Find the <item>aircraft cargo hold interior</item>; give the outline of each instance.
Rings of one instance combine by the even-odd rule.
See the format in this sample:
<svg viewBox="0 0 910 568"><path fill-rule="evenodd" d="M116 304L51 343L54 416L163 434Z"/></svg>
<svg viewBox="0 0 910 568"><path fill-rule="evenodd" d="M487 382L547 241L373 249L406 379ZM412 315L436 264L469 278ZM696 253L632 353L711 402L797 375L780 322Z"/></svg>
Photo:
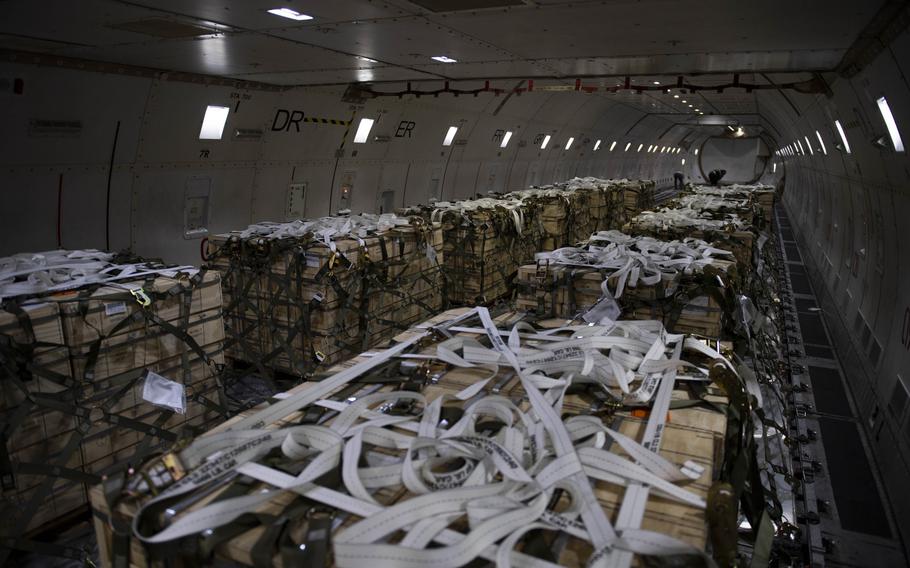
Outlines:
<svg viewBox="0 0 910 568"><path fill-rule="evenodd" d="M497 566L893 567L910 565L910 251L901 227L910 216L910 171L902 138L910 121L910 3L898 1L725 2L718 0L186 0L0 1L0 330L0 567L303 566L442 568Z"/></svg>

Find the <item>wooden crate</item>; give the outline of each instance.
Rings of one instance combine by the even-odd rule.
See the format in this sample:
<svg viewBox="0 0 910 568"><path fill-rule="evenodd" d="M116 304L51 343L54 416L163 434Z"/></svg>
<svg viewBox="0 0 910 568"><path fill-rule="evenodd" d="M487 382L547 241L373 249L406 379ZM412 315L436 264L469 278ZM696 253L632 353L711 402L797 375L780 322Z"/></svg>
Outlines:
<svg viewBox="0 0 910 568"><path fill-rule="evenodd" d="M29 464L42 465L52 463L63 449L76 426L76 419L71 413L47 407L36 406L20 417L18 425L8 424L0 451L6 453L13 471L4 479L0 515L9 520L0 531L0 535L13 536L21 532L33 530L86 504L85 488L63 479L56 482L30 518L23 518L21 514L37 489L48 478L43 474L22 472ZM14 419L22 405L28 404L27 396L57 396L68 391L60 382L72 381L69 353L65 344L57 303L43 302L23 306L17 310L0 310L0 418L5 424ZM81 453L76 451L64 465L77 471L82 468Z"/></svg>
<svg viewBox="0 0 910 568"><path fill-rule="evenodd" d="M22 329L22 319L7 311L0 311L0 336L25 348L37 342L34 352L23 359L27 370L17 374L26 391L39 402L7 441L14 469L13 488L3 492L3 512L12 517L15 510L27 516L28 501L50 483L50 492L32 517L20 519L13 536L34 530L86 504L85 485L96 482L101 475L121 471L139 462L160 445L211 427L226 416L203 403L209 401L216 406L222 403L216 375L223 362L222 342L224 337L219 274L209 271L197 283L162 276L153 279L54 294L37 303L23 305L35 335L30 343ZM186 387L187 409L185 414L174 413L146 402L141 395L145 371L153 371ZM13 387L13 381L4 380L0 410L6 418L27 404L22 391ZM127 289L143 287L154 301L144 310ZM68 473L35 469L48 464L68 469ZM207 360L189 346L187 337L197 344ZM42 403L44 395L56 398L56 404ZM56 372L55 377L41 377L47 369Z"/></svg>
<svg viewBox="0 0 910 568"><path fill-rule="evenodd" d="M363 236L339 236L334 239L334 251L320 238L310 235L274 239L258 236L240 237L236 234L213 235L207 245L209 264L223 275L224 283L224 307L227 332L226 350L229 357L255 364L263 370L275 370L303 376L388 339L401 329L442 309L445 298L443 276L439 266L445 261L441 227L414 219L411 223Z"/></svg>
<svg viewBox="0 0 910 568"><path fill-rule="evenodd" d="M649 286L639 283L634 287L627 286L616 300L622 311L622 319L661 320L671 332L689 333L711 338L721 338L723 334L724 312L716 297L697 291L694 297L684 299L677 294L700 284L702 276L678 274L666 277L659 283ZM611 290L616 290L617 280L613 270L542 264L523 265L519 270L515 308L544 316L572 319L592 308L603 297L601 286L606 279ZM726 273L734 263L716 258L711 267L720 273ZM713 281L718 286L717 292L722 295L725 289Z"/></svg>
<svg viewBox="0 0 910 568"><path fill-rule="evenodd" d="M696 406L672 410L664 429L660 454L678 465L690 459L706 469L699 479L685 486L691 491L705 498L711 484L718 476L722 468L726 415ZM707 536L705 512L696 508L657 498L649 498L641 528L668 534L702 549L706 547ZM133 516L145 498L119 494L109 501L105 489L98 485L89 492L95 514L94 522L102 563L108 567L112 561L113 534L110 519L117 518L119 524L129 527ZM242 531L215 549L215 557L244 565L253 565L253 549L266 528L259 526ZM429 401L446 394L452 394L488 376L489 370L455 368L425 387L423 392ZM595 492L600 504L611 518L615 518L624 493L622 487L596 481ZM609 424L628 436L638 439L642 435L645 419L628 412L616 412ZM508 379L509 371L503 368L497 381L500 395L519 402L522 407L527 408L523 390L517 378ZM591 550L586 546L569 545L557 560L562 565L583 566ZM570 394L566 397L563 414L590 414L590 399L581 395ZM146 566L149 562L145 549L137 540L130 538L130 566ZM260 509L263 514L278 513L289 503L292 497L284 492L276 492L276 497ZM382 504L391 504L409 497L406 490L383 489L374 496ZM270 430L298 424L307 409L303 408L263 427ZM438 325L465 310L451 310L431 319L420 327ZM708 387L708 399L723 406L727 400L714 385ZM367 360L364 355L334 366L329 372L336 372ZM222 493L221 488L191 505L187 511L203 506ZM399 342L425 333L423 329L414 328L396 337ZM253 410L213 429L210 433L221 432L254 411ZM307 382L293 388L288 394L293 395L315 387L318 383ZM690 399L689 391L681 386L672 393L675 400ZM497 319L502 323L517 320L516 314L508 313ZM341 529L357 520L356 516L350 515L341 523ZM422 353L432 353L435 349L435 343L423 346ZM284 566L279 554L272 558L272 565ZM248 491L257 492L261 485L252 485ZM554 321L551 325L559 325L565 321ZM392 390L392 386L386 386L381 390Z"/></svg>
<svg viewBox="0 0 910 568"><path fill-rule="evenodd" d="M737 275L741 278L752 270L753 263L752 258L753 242L757 235L754 231L741 229L732 224L716 222L720 223L717 229L701 229L687 225L671 225L658 227L648 222L643 222L643 215L633 217L623 229L627 234L651 236L658 239L669 241L688 237L700 239L710 243L715 247L733 252L737 262Z"/></svg>

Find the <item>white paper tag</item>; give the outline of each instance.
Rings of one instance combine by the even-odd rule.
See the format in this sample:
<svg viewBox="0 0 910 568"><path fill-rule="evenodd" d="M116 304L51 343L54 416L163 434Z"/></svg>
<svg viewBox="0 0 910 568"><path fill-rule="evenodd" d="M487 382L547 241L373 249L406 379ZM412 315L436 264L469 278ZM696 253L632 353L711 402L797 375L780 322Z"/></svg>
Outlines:
<svg viewBox="0 0 910 568"><path fill-rule="evenodd" d="M585 322L603 325L608 325L618 320L621 313L621 310L611 294L607 293L602 296L603 297L582 316Z"/></svg>
<svg viewBox="0 0 910 568"><path fill-rule="evenodd" d="M426 246L426 258L432 263L436 263L437 253L434 247L428 243Z"/></svg>
<svg viewBox="0 0 910 568"><path fill-rule="evenodd" d="M185 414L186 410L186 402L185 389L184 385L170 380L149 370L143 384L142 398L146 401L154 405L164 407L172 410L180 414Z"/></svg>
<svg viewBox="0 0 910 568"><path fill-rule="evenodd" d="M125 302L112 302L105 304L105 313L107 316L111 316L125 313L127 311Z"/></svg>

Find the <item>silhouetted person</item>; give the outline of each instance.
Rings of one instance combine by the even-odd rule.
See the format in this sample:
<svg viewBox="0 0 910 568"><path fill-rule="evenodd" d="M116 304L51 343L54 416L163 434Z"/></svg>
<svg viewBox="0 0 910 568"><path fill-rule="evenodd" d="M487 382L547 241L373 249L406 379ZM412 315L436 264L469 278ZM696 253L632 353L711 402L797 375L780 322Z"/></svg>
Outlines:
<svg viewBox="0 0 910 568"><path fill-rule="evenodd" d="M673 174L674 180L674 190L681 190L684 186L684 182L685 178L683 172L678 171Z"/></svg>
<svg viewBox="0 0 910 568"><path fill-rule="evenodd" d="M719 185L720 180L726 175L726 170L715 169L711 171L708 175L709 181L712 185L716 186Z"/></svg>

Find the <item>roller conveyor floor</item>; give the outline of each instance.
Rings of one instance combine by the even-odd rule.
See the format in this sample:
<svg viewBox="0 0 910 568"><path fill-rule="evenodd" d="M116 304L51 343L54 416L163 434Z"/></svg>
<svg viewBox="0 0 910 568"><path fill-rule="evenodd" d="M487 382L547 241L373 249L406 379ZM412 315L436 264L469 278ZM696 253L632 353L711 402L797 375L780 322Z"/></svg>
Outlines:
<svg viewBox="0 0 910 568"><path fill-rule="evenodd" d="M802 247L783 207L777 206L777 231L784 257L781 294L787 319L787 334L792 380L808 386L804 391L794 391L793 407L796 411L799 447L794 453L794 460L801 462L803 483L797 511L801 526L810 528L803 538L809 545L812 566L903 566L908 565L888 503L887 489L883 486L867 440L867 433L858 415L845 373L857 372L853 350L835 341L832 326L843 325L832 302L819 291L818 296L812 282L819 281L803 259Z"/></svg>

